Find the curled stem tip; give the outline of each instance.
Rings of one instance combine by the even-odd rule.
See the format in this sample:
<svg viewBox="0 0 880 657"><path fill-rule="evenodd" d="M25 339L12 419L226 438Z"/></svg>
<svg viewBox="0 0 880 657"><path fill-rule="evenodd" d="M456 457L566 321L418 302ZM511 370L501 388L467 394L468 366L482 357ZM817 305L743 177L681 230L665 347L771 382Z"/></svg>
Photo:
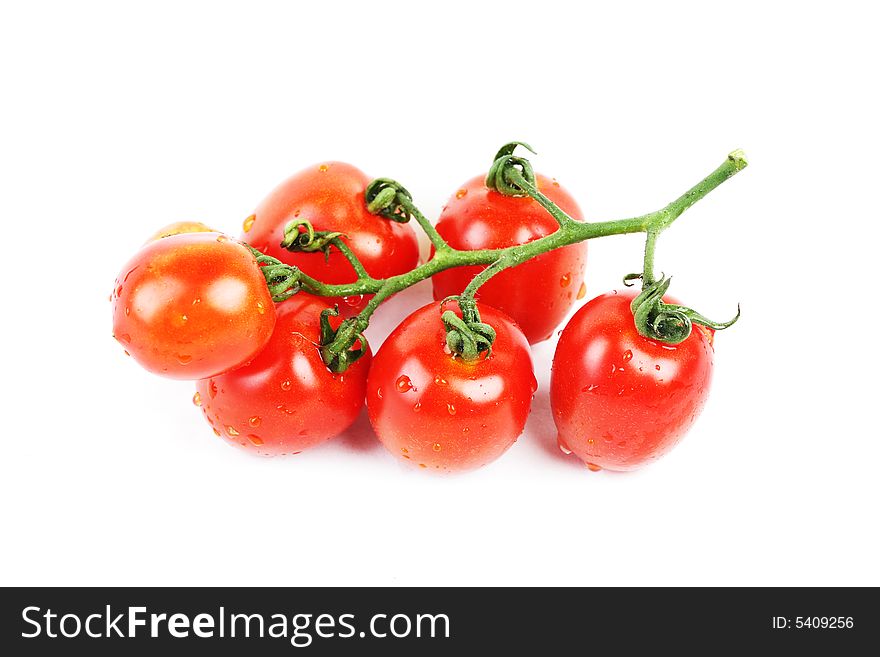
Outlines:
<svg viewBox="0 0 880 657"><path fill-rule="evenodd" d="M667 304L661 300L669 288L672 278L662 277L656 281L645 286L640 294L631 303L635 324L640 334L645 337L669 344L679 344L690 336L693 324L698 324L718 331L733 325L740 317L739 305L735 317L726 322L715 322L710 320L691 308L675 304Z"/></svg>
<svg viewBox="0 0 880 657"><path fill-rule="evenodd" d="M365 191L365 200L367 204L367 210L371 213L399 223L405 223L411 220L413 216L412 205L412 194L397 181L387 178L377 178L368 185Z"/></svg>
<svg viewBox="0 0 880 657"><path fill-rule="evenodd" d="M457 300L462 313L462 317L451 310L444 310L440 316L446 331L446 343L452 354L468 361L478 360L484 352L489 356L497 334L492 326L482 321L474 300L461 297L447 297L441 306L450 300Z"/></svg>
<svg viewBox="0 0 880 657"><path fill-rule="evenodd" d="M247 244L248 248L254 256L266 281L268 290L274 302L281 302L291 297L300 291L302 287L301 274L300 270L296 267L288 265L273 257L265 254Z"/></svg>
<svg viewBox="0 0 880 657"><path fill-rule="evenodd" d="M316 231L307 219L297 219L288 223L284 230L284 237L279 246L293 252L303 252L307 253L322 252L328 257L331 248L337 238L344 237L344 233L332 231Z"/></svg>
<svg viewBox="0 0 880 657"><path fill-rule="evenodd" d="M510 142L499 150L488 172L485 183L488 188L508 196L527 196L528 192L523 185L536 187L536 178L531 164L527 158L512 155L517 146L523 146L533 153L534 149L522 142Z"/></svg>
<svg viewBox="0 0 880 657"><path fill-rule="evenodd" d="M359 331L356 318L347 319L342 322L338 329L334 329L330 323L329 318L339 316L338 305L322 311L320 315L321 346L320 353L325 364L332 372L341 373L345 371L368 351L368 343L363 333Z"/></svg>

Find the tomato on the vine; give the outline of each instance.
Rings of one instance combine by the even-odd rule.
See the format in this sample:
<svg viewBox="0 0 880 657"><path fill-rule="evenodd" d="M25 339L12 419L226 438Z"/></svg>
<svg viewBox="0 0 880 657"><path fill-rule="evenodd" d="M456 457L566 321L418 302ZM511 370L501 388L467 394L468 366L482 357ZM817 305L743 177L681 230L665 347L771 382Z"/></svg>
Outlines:
<svg viewBox="0 0 880 657"><path fill-rule="evenodd" d="M146 244L122 269L116 281L111 298L113 305L113 333L124 349L149 371L172 378L199 379L225 372L249 362L270 339L275 321L275 308L263 275L253 255L245 246L219 233L197 232L169 236Z"/></svg>
<svg viewBox="0 0 880 657"><path fill-rule="evenodd" d="M562 332L553 361L550 396L553 416L558 432L558 446L566 453L574 453L592 469L632 470L660 457L676 444L695 421L708 396L713 366L713 330L695 324L689 337L679 344L671 345L644 337L637 332L630 306L636 292L628 291L605 294L593 299L576 313Z"/></svg>
<svg viewBox="0 0 880 657"><path fill-rule="evenodd" d="M541 255L496 275L478 289L477 300L504 312L514 319L532 344L547 339L567 314L576 298L582 298L585 293L583 278L587 247L584 241ZM486 187L484 176L468 180L450 199L440 215L436 229L451 247L463 250L496 249L527 243L555 232L559 228L556 220L532 198L507 196ZM433 277L434 298L438 300L460 293L475 275L485 268L481 266L463 266L443 271ZM572 196L554 180L537 174L537 188L575 220L582 220L581 211Z"/></svg>
<svg viewBox="0 0 880 657"><path fill-rule="evenodd" d="M333 373L325 366L320 353L320 313L330 307L324 300L304 293L300 294L278 305L275 329L268 344L251 363L226 374L199 381L194 399L217 434L228 442L262 455L279 455L297 453L334 437L351 425L363 407L367 375L371 358L369 350L342 374Z"/></svg>
<svg viewBox="0 0 880 657"><path fill-rule="evenodd" d="M367 404L371 422L380 440L392 454L421 468L444 471L457 471L477 468L498 458L514 443L523 430L536 386L528 342L516 324L504 314L484 304L479 305L482 321L491 325L498 334L491 352L472 362L452 356L446 345L446 332L440 316L443 310L459 310L454 302L443 304L436 302L420 308L409 316L391 333L374 358L367 385Z"/></svg>
<svg viewBox="0 0 880 657"><path fill-rule="evenodd" d="M286 180L271 192L244 223L242 238L255 248L287 264L297 266L306 274L328 284L350 283L357 280L356 272L342 253L332 247L328 256L321 252L307 253L290 251L280 246L287 225L295 219L308 220L316 231L343 232L342 239L358 257L368 273L375 278L385 278L410 271L418 264L418 244L415 232L410 225L388 220L367 211L365 203L365 190L371 179L354 166L340 162L329 162L305 169ZM360 295L330 300L339 303L342 313L353 314L362 309L368 299Z"/></svg>

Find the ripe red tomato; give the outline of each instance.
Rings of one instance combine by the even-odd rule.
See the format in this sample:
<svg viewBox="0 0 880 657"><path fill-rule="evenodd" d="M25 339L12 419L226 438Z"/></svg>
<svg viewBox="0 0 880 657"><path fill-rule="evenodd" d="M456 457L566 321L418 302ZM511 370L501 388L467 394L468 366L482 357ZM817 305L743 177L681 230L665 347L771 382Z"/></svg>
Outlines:
<svg viewBox="0 0 880 657"><path fill-rule="evenodd" d="M418 264L418 244L415 232L409 224L401 224L369 213L364 203L365 190L371 179L356 167L340 162L329 162L303 170L282 183L265 198L252 216L245 220L242 238L255 248L288 264L297 266L305 273L325 283L339 284L357 281L353 267L337 249L331 249L328 259L322 252L308 253L292 252L280 247L287 224L294 219L307 219L317 231L337 231L345 234L345 241L359 258L368 273L375 278L385 278L409 271ZM329 301L339 303L340 310L351 315L363 308L368 298L359 295Z"/></svg>
<svg viewBox="0 0 880 657"><path fill-rule="evenodd" d="M228 442L262 455L272 456L296 453L325 441L339 434L352 424L363 407L367 375L371 358L369 350L342 374L336 374L327 369L320 356L320 313L329 307L325 300L303 293L278 304L275 330L264 350L249 364L228 373L198 382L194 403L200 406L216 434Z"/></svg>
<svg viewBox="0 0 880 657"><path fill-rule="evenodd" d="M583 283L583 270L586 260L586 241L541 255L518 266L497 274L479 289L477 299L506 313L517 322L531 344L547 339L569 311L576 298L582 298L586 290ZM454 248L468 250L503 248L529 242L555 232L559 228L556 220L534 200L528 197L510 197L486 188L485 177L476 177L467 182L448 202L441 214L436 227L441 236ZM474 276L485 267L469 266L450 269L433 276L433 297L438 300L461 293ZM537 187L572 218L582 221L582 215L576 201L556 182L538 174Z"/></svg>
<svg viewBox="0 0 880 657"><path fill-rule="evenodd" d="M635 291L603 294L592 300L577 312L562 332L553 361L550 396L560 449L567 453L573 452L592 469L632 470L660 457L674 446L692 425L708 397L713 365L713 330L695 325L690 336L683 342L673 346L643 337L637 331L630 308Z"/></svg>
<svg viewBox="0 0 880 657"><path fill-rule="evenodd" d="M516 324L504 314L483 304L479 305L482 321L496 328L497 337L490 356L469 362L459 357L453 358L446 347L445 329L441 319L442 309L459 310L452 301L441 308L441 303L433 303L416 310L393 331L374 358L367 385L367 404L371 422L380 440L392 454L422 468L445 471L459 471L479 467L496 459L514 443L523 430L537 384L534 376L528 343Z"/></svg>
<svg viewBox="0 0 880 657"><path fill-rule="evenodd" d="M219 233L196 232L170 236L148 243L123 267L116 281L111 298L113 305L113 334L129 354L149 371L172 378L198 379L216 375L247 363L260 351L270 338L275 321L275 309L263 275L252 253L244 246Z"/></svg>

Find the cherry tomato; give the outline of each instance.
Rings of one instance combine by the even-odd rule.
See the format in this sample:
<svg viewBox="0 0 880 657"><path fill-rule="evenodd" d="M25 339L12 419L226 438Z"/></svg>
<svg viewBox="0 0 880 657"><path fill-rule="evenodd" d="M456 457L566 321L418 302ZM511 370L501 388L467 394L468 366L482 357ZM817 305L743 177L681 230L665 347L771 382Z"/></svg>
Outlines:
<svg viewBox="0 0 880 657"><path fill-rule="evenodd" d="M536 386L528 342L516 324L504 314L483 304L479 304L482 320L495 328L497 336L491 355L472 362L451 356L446 346L445 330L440 318L443 309L458 310L452 301L441 308L441 303L429 304L411 314L391 333L374 358L367 385L367 404L371 422L380 440L392 454L422 468L444 471L459 471L479 467L496 459L514 443L523 430Z"/></svg>
<svg viewBox="0 0 880 657"><path fill-rule="evenodd" d="M338 231L344 233L344 240L358 257L368 273L375 278L385 278L409 271L418 264L418 244L415 232L409 224L402 224L368 213L364 202L365 190L371 179L354 166L339 162L330 162L305 169L282 183L263 200L253 215L244 221L242 238L255 248L288 264L297 266L305 273L325 283L339 284L357 281L353 267L337 249L331 249L328 259L322 252L308 253L292 252L280 247L286 225L294 219L307 219L317 231ZM343 313L353 314L363 308L369 298L360 295L329 300L338 303Z"/></svg>
<svg viewBox="0 0 880 657"><path fill-rule="evenodd" d="M533 344L551 337L553 331L567 314L576 298L582 298L586 290L583 286L583 270L586 260L586 241L543 254L516 267L497 274L479 289L477 299L506 313L517 322L529 341ZM441 236L454 248L465 250L503 248L529 242L555 232L559 228L556 220L534 200L528 197L509 197L487 188L484 177L475 177L462 186L443 209L436 227ZM438 300L461 293L472 278L484 268L467 266L450 269L433 276L433 297ZM572 218L582 221L582 214L574 199L556 182L538 174L537 179L538 188Z"/></svg>
<svg viewBox="0 0 880 657"><path fill-rule="evenodd" d="M275 321L275 309L264 278L254 257L246 247L218 233L189 233L171 236L148 243L123 267L116 281L111 298L113 305L113 333L124 349L149 371L172 378L185 379L200 379L227 371L250 361L269 340Z"/></svg>
<svg viewBox="0 0 880 657"><path fill-rule="evenodd" d="M603 294L592 300L576 313L562 332L553 361L550 396L560 449L567 453L573 452L592 469L632 470L660 457L677 443L693 423L708 397L713 365L713 330L695 325L690 336L684 342L673 346L643 337L637 331L629 306L636 292L628 291Z"/></svg>
<svg viewBox="0 0 880 657"><path fill-rule="evenodd" d="M369 351L341 374L333 374L322 361L319 349L321 312L330 306L323 300L303 292L278 305L275 330L264 350L249 364L228 373L198 382L194 403L200 406L216 434L233 444L262 455L270 456L297 453L334 437L351 425L363 407L367 375L371 357Z"/></svg>
<svg viewBox="0 0 880 657"><path fill-rule="evenodd" d="M184 221L179 222L174 222L165 226L154 233L147 241L147 243L152 241L179 234L187 233L210 232L220 232L200 222Z"/></svg>

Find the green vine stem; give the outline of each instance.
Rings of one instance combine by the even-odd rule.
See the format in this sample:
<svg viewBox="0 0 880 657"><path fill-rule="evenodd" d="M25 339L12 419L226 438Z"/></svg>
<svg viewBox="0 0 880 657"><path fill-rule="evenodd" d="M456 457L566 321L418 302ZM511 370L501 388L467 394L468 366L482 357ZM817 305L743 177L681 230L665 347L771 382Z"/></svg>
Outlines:
<svg viewBox="0 0 880 657"><path fill-rule="evenodd" d="M385 299L444 270L461 266L485 266L458 298L463 323L453 321L447 314L443 320L447 328L447 340L453 353L471 359L488 350L486 325L480 322L474 297L479 287L496 274L549 251L594 238L643 232L646 236L643 272L626 276L625 281L642 278L641 313L633 306L638 328L643 335L672 343L681 341L683 332L690 333L691 322L722 329L734 322L714 323L689 309L662 303L662 295L668 287L669 279L654 280L653 261L657 237L691 206L748 165L743 150L735 150L712 172L678 198L659 210L630 218L599 222L576 222L538 190L530 163L524 158L513 155L514 150L521 142L513 142L500 149L487 178L487 185L502 194L530 197L543 206L558 222L559 230L534 241L502 249L460 250L450 247L413 203L411 194L399 183L385 178L375 180L367 187L366 200L368 211L394 221L404 222L414 219L426 233L435 248L434 257L409 272L383 279L371 278L339 234L315 232L307 221L300 219L288 226L284 246L293 250L320 250L339 249L352 265L359 278L354 282L342 284L326 284L307 275L297 268L260 254L258 258L274 299L279 302L301 289L318 296L333 297L374 295L359 315L344 321L324 350L325 363L333 360L340 367L339 354L345 353L362 337L372 314ZM474 345L480 348L475 356Z"/></svg>

